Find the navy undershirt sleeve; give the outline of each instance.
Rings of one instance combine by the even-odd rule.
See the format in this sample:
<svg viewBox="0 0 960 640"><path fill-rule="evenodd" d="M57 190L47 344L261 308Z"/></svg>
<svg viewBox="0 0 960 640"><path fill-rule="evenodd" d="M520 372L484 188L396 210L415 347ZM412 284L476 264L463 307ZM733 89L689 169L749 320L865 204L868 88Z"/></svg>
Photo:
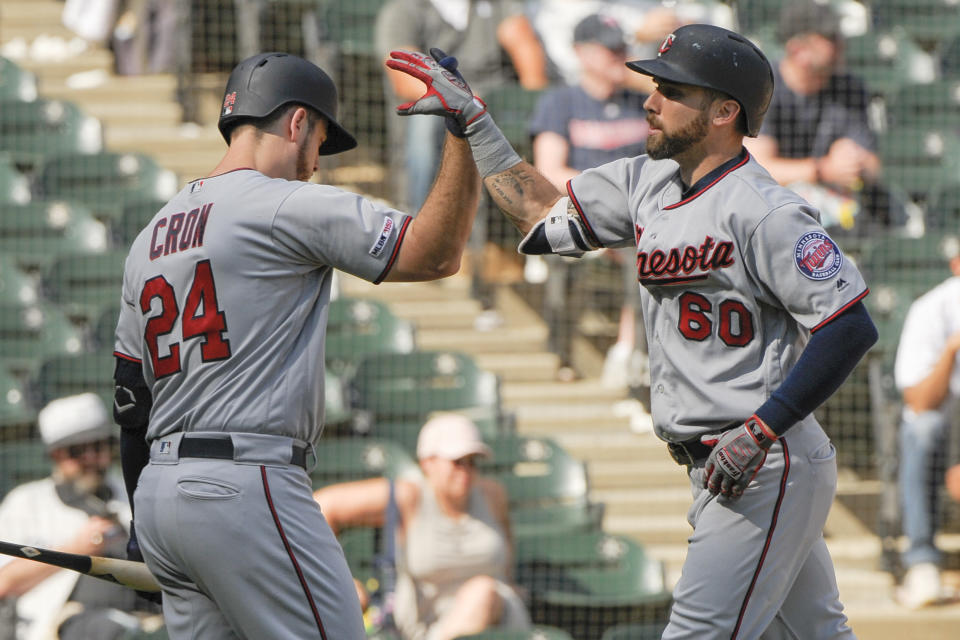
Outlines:
<svg viewBox="0 0 960 640"><path fill-rule="evenodd" d="M842 384L863 356L878 339L878 332L863 303L859 302L813 333L807 345L796 364L782 384L755 413L777 434L781 435L827 400Z"/></svg>

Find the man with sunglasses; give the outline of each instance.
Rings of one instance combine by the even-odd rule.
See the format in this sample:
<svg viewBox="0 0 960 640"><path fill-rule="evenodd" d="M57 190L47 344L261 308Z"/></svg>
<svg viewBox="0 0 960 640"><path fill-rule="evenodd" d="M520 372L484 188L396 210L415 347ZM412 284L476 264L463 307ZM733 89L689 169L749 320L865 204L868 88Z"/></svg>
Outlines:
<svg viewBox="0 0 960 640"><path fill-rule="evenodd" d="M11 490L0 504L0 539L78 554L124 558L130 512L123 484L118 474L111 473L116 453L115 427L101 399L93 392L52 400L38 415L39 432L53 465L49 477L23 484ZM132 631L141 629L146 618L157 615L159 609L129 589L71 571L23 559L1 557L0 562L0 598L17 598L16 639L21 640L59 636L61 640L96 638L102 640L124 637Z"/></svg>

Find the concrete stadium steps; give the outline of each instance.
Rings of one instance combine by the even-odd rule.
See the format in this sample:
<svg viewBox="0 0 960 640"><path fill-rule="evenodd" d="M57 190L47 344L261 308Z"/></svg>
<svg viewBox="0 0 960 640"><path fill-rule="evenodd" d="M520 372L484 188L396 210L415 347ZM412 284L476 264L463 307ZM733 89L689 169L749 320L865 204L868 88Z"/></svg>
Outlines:
<svg viewBox="0 0 960 640"><path fill-rule="evenodd" d="M113 54L108 50L101 48L92 48L78 38L74 40L65 40L61 38L53 38L47 46L50 51L49 58L39 57L25 57L18 61L19 66L41 77L40 89L42 93L43 84L67 83L68 78L77 74L92 72L112 73L114 62ZM35 45L33 49L39 53L43 50L40 45ZM74 54L70 49L79 49L81 45L86 48Z"/></svg>
<svg viewBox="0 0 960 640"><path fill-rule="evenodd" d="M120 102L102 102L90 100L79 104L84 112L101 120L105 129L121 129L132 126L141 127L161 126L165 127L180 126L182 116L182 109L178 103L162 101L132 105ZM181 147L177 151L181 156L185 150Z"/></svg>

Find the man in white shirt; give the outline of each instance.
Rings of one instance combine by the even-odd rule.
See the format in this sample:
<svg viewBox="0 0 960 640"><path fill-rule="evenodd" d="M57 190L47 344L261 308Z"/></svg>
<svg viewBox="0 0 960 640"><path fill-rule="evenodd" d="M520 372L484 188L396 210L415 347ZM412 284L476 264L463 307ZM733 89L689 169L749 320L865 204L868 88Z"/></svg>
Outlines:
<svg viewBox="0 0 960 640"><path fill-rule="evenodd" d="M946 466L945 445L960 394L960 368L957 364L957 355L960 350L960 246L955 247L949 262L953 276L920 297L911 306L903 327L895 361L895 381L903 396L903 415L900 433L899 480L903 531L909 542L902 557L906 572L902 586L897 593L900 602L911 609L931 605L941 598L940 569L942 555L934 540L938 517L938 504Z"/></svg>
<svg viewBox="0 0 960 640"><path fill-rule="evenodd" d="M127 525L131 516L122 480L109 471L114 460L115 446L114 426L100 398L93 392L52 400L38 415L39 431L53 464L51 476L14 487L0 502L0 539L77 554L126 558ZM141 628L140 617L131 614L135 611L156 614L158 609L129 589L71 571L24 559L0 556L0 599L17 598L16 640L37 640L49 638L110 640Z"/></svg>

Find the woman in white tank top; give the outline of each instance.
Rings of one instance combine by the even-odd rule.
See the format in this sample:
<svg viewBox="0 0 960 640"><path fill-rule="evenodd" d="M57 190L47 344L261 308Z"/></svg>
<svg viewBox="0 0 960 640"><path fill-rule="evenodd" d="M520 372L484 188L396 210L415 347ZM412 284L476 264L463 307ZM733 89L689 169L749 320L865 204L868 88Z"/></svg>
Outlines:
<svg viewBox="0 0 960 640"><path fill-rule="evenodd" d="M477 475L476 458L492 454L472 422L457 414L444 414L428 421L420 431L416 450L423 476L395 481L395 497L400 517L397 529L397 581L394 616L398 627L406 640L446 640L491 628L524 629L530 626L529 614L512 583L513 562L507 493L499 482ZM334 533L351 526L383 526L391 493L387 478L378 478L327 486L313 494Z"/></svg>

